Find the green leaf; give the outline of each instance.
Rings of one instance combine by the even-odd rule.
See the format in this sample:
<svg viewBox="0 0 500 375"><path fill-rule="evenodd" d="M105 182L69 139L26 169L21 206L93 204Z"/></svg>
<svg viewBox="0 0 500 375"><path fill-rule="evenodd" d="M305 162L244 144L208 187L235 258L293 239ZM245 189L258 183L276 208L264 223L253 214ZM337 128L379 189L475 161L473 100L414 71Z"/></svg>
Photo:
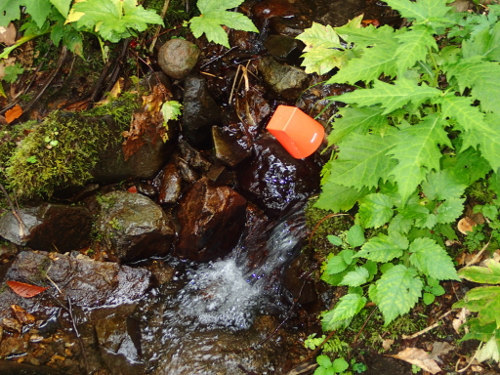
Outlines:
<svg viewBox="0 0 500 375"><path fill-rule="evenodd" d="M494 259L490 259L485 262L486 267L478 266L473 266L465 267L459 270L458 273L459 276L473 282L479 283L492 284L500 284L500 263L493 260Z"/></svg>
<svg viewBox="0 0 500 375"><path fill-rule="evenodd" d="M189 26L194 36L198 38L204 34L209 42L214 42L222 45L228 48L230 47L228 37L225 31L222 27L222 24L234 29L247 31L258 32L258 30L249 18L240 13L226 11L230 9L238 7L244 0L200 0L196 3L201 13L201 16L193 17L189 22Z"/></svg>
<svg viewBox="0 0 500 375"><path fill-rule="evenodd" d="M321 366L327 368L332 366L332 363L329 357L325 355L319 355L316 359L317 363Z"/></svg>
<svg viewBox="0 0 500 375"><path fill-rule="evenodd" d="M450 10L445 1L427 0L418 0L414 2L411 2L407 0L386 0L385 2L392 8L400 12L401 16L415 21L417 23L428 23L434 20L439 20L448 23L452 21L445 17Z"/></svg>
<svg viewBox="0 0 500 375"><path fill-rule="evenodd" d="M67 17L72 0L50 0L50 1L55 8L60 12L62 16Z"/></svg>
<svg viewBox="0 0 500 375"><path fill-rule="evenodd" d="M305 72L309 74L314 73L320 74L320 75L328 73L331 70L336 67L341 68L346 61L346 57L344 52L336 49L329 49L321 47L317 47L305 53L301 56L303 59L301 65L305 67Z"/></svg>
<svg viewBox="0 0 500 375"><path fill-rule="evenodd" d="M412 126L400 131L400 142L395 145L394 149L390 150L388 154L393 155L398 161L397 166L393 169L392 174L398 184L398 189L404 203L415 191L418 185L425 179L428 172L440 169L441 150L438 145L445 145L451 147L450 141L444 128L446 124L442 117L435 115L429 115L423 119L416 125Z"/></svg>
<svg viewBox="0 0 500 375"><path fill-rule="evenodd" d="M325 331L335 330L338 326L338 323L353 318L364 307L367 301L366 298L358 294L348 294L340 298L333 309L323 314L322 319L322 326Z"/></svg>
<svg viewBox="0 0 500 375"><path fill-rule="evenodd" d="M387 153L393 148L396 138L391 135L382 136L369 134L365 135L356 134L352 134L343 141L339 146L339 157L330 163L331 169L329 179L339 184L346 186L351 186L359 189L364 186L371 188L378 186L380 180L386 181L396 162L390 158L387 157Z"/></svg>
<svg viewBox="0 0 500 375"><path fill-rule="evenodd" d="M478 362L483 362L488 360L492 360L498 363L500 360L500 339L493 335L486 343L482 348L478 350L476 354L476 358Z"/></svg>
<svg viewBox="0 0 500 375"><path fill-rule="evenodd" d="M358 214L361 225L366 228L377 228L385 224L390 220L394 213L393 207L394 203L392 198L386 195L378 193L374 193L368 195L361 199Z"/></svg>
<svg viewBox="0 0 500 375"><path fill-rule="evenodd" d="M351 262L352 257L355 251L349 250L343 250L336 255L329 257L326 264L325 271L326 273L331 275L339 273L347 269Z"/></svg>
<svg viewBox="0 0 500 375"><path fill-rule="evenodd" d="M444 200L450 198L458 198L463 194L467 186L466 184L460 182L459 177L453 174L451 170L443 170L439 171L434 171L428 174L426 180L422 184L422 189L427 198L431 200Z"/></svg>
<svg viewBox="0 0 500 375"><path fill-rule="evenodd" d="M433 294L425 292L424 294L423 292L423 301L425 305L429 305L433 303L435 300L435 296Z"/></svg>
<svg viewBox="0 0 500 375"><path fill-rule="evenodd" d="M360 251L356 253L355 257L361 257L373 261L383 263L391 261L392 259L400 257L407 248L409 243L406 237L396 232L393 232L388 236L382 233L378 234L376 237L372 237L368 242L363 245Z"/></svg>
<svg viewBox="0 0 500 375"><path fill-rule="evenodd" d="M495 321L497 328L500 328L500 286L486 286L474 288L467 292L465 298L465 303L462 305L473 312L477 312L479 313L478 317L480 322L484 325Z"/></svg>
<svg viewBox="0 0 500 375"><path fill-rule="evenodd" d="M343 278L339 284L340 285L344 285L352 287L356 287L366 283L369 277L369 273L367 269L361 266L357 266L354 270L348 272Z"/></svg>
<svg viewBox="0 0 500 375"><path fill-rule="evenodd" d="M327 239L332 245L337 246L343 245L342 244L343 242L341 238L337 236L333 235L327 235Z"/></svg>
<svg viewBox="0 0 500 375"><path fill-rule="evenodd" d="M458 276L451 258L444 249L433 240L429 238L416 238L410 245L409 249L411 254L409 259L411 264L424 274L438 280L445 280L449 279L458 280Z"/></svg>
<svg viewBox="0 0 500 375"><path fill-rule="evenodd" d="M3 80L9 83L13 83L17 80L18 76L24 72L24 69L21 64L20 64L16 62L14 65L10 65L5 67L4 72L4 76Z"/></svg>
<svg viewBox="0 0 500 375"><path fill-rule="evenodd" d="M335 119L332 132L328 136L329 145L340 143L346 136L355 132L362 135L367 134L370 129L381 135L383 129L388 123L387 118L381 114L381 108L377 106L359 108L355 107L345 107L340 109L338 114L343 117ZM337 97L329 97L328 100L335 100Z"/></svg>
<svg viewBox="0 0 500 375"><path fill-rule="evenodd" d="M0 26L6 27L10 23L8 22L14 21L20 19L20 4L18 0L0 0Z"/></svg>
<svg viewBox="0 0 500 375"><path fill-rule="evenodd" d="M314 207L335 212L346 211L352 208L358 199L367 194L367 190L363 189L360 191L353 187L342 186L334 182L334 179L330 177L323 182L322 187L322 191L317 201L315 202Z"/></svg>
<svg viewBox="0 0 500 375"><path fill-rule="evenodd" d="M438 49L436 42L431 32L427 27L420 26L416 26L407 31L396 36L396 38L400 44L396 51L396 57L395 62L398 68L398 75L402 76L408 69L413 67L418 61L425 61L429 51Z"/></svg>
<svg viewBox="0 0 500 375"><path fill-rule="evenodd" d="M440 90L426 85L418 85L412 80L402 78L398 78L393 85L379 80L375 81L373 88L364 89L360 89L337 96L335 100L350 104L357 104L364 107L377 104L386 109L381 113L384 115L388 114L398 109L411 102L417 106L426 100L435 98L441 94Z"/></svg>
<svg viewBox="0 0 500 375"><path fill-rule="evenodd" d="M436 220L438 224L444 224L454 222L462 213L464 208L463 203L464 205L465 198L456 198L452 197L447 199L437 207L436 212Z"/></svg>
<svg viewBox="0 0 500 375"><path fill-rule="evenodd" d="M99 0L84 0L74 4L68 16L67 22L76 22L78 29L88 29L93 30L97 33L104 39L115 43L132 35L130 30L143 31L148 27L148 24L163 24L161 17L152 10L145 10L141 5L137 5L137 0L109 0L105 1Z"/></svg>
<svg viewBox="0 0 500 375"><path fill-rule="evenodd" d="M313 22L311 27L307 29L302 33L297 36L296 39L301 40L305 45L304 51L308 51L315 48L319 47L323 47L328 49L335 48L343 48L340 42L337 32L329 25L324 26L324 25L314 22Z"/></svg>
<svg viewBox="0 0 500 375"><path fill-rule="evenodd" d="M357 225L353 225L347 232L347 241L351 247L357 247L362 245L365 241L364 231L363 230L361 226Z"/></svg>
<svg viewBox="0 0 500 375"><path fill-rule="evenodd" d="M22 0L26 7L26 12L31 15L37 26L40 28L43 26L47 18L51 11L52 6L49 0Z"/></svg>
<svg viewBox="0 0 500 375"><path fill-rule="evenodd" d="M165 123L171 120L177 120L182 113L181 111L182 109L182 104L175 100L170 100L162 104L161 109L160 109Z"/></svg>
<svg viewBox="0 0 500 375"><path fill-rule="evenodd" d="M337 373L341 373L345 371L350 366L344 358L338 358L334 360L332 364L332 367L336 374Z"/></svg>
<svg viewBox="0 0 500 375"><path fill-rule="evenodd" d="M380 309L384 317L385 326L387 325L398 316L405 314L416 304L421 295L423 284L414 268L408 268L401 264L393 267L386 271L376 283L376 291L371 294L375 297L374 301Z"/></svg>

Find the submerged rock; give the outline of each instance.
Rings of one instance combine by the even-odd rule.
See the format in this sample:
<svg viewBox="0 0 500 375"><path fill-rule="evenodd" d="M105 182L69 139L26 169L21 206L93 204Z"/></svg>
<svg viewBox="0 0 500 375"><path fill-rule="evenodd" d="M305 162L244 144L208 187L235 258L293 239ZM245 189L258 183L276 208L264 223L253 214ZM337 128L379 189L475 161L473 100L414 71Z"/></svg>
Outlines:
<svg viewBox="0 0 500 375"><path fill-rule="evenodd" d="M210 145L211 126L217 124L220 119L220 111L219 107L213 98L209 94L205 81L202 77L196 76L190 76L186 78L184 86L184 95L182 123L182 133L188 141L197 147L206 148Z"/></svg>
<svg viewBox="0 0 500 375"><path fill-rule="evenodd" d="M244 226L246 201L242 196L227 186L213 186L207 178L203 178L192 186L180 203L178 214L181 230L179 236L179 241L176 248L176 254L180 257L198 261L206 261L226 255L235 245Z"/></svg>
<svg viewBox="0 0 500 375"><path fill-rule="evenodd" d="M17 215L23 224L20 224L18 220L11 211L0 217L0 236L18 245L27 246L37 250L58 251L65 251L79 249L88 245L90 241L91 219L90 213L85 207L53 204L48 203L35 207L28 207L17 210Z"/></svg>
<svg viewBox="0 0 500 375"><path fill-rule="evenodd" d="M240 186L247 196L266 211L270 215L279 215L299 201L303 201L319 189L319 176L320 168L311 157L304 159L295 159L269 134L259 139L254 146L254 155L250 160L243 162L238 171L238 178Z"/></svg>
<svg viewBox="0 0 500 375"><path fill-rule="evenodd" d="M158 63L163 71L169 76L175 79L181 79L185 78L197 63L200 53L199 48L194 44L183 39L172 39L163 44L158 53Z"/></svg>
<svg viewBox="0 0 500 375"><path fill-rule="evenodd" d="M115 191L102 196L98 199L101 206L101 210L98 222L96 226L99 232L98 237L102 237L103 241L116 256L125 262L145 259L154 256L165 256L171 248L175 235L175 228L172 221L161 208L149 198L142 195L119 191Z"/></svg>

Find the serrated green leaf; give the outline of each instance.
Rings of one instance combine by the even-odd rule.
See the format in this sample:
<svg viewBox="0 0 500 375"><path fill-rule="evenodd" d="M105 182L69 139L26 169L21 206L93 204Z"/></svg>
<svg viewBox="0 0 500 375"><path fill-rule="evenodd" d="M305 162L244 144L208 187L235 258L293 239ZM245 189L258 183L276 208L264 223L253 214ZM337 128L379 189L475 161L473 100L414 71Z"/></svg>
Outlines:
<svg viewBox="0 0 500 375"><path fill-rule="evenodd" d="M340 109L339 112L340 118L335 119L332 132L328 136L329 145L340 143L346 136L355 132L362 135L367 134L369 130L381 135L383 134L382 129L388 125L387 118L381 114L381 108L377 106L359 108L355 107L345 107ZM336 97L330 97L327 99L334 101Z"/></svg>
<svg viewBox="0 0 500 375"><path fill-rule="evenodd" d="M353 187L347 187L335 183L333 178L329 178L322 183L322 191L317 201L315 202L314 207L335 212L346 211L352 208L358 199L367 194L367 189L363 189L360 191Z"/></svg>
<svg viewBox="0 0 500 375"><path fill-rule="evenodd" d="M340 285L344 285L352 287L356 287L366 283L369 277L369 273L367 269L362 266L358 266L353 270L348 272L343 278L339 284Z"/></svg>
<svg viewBox="0 0 500 375"><path fill-rule="evenodd" d="M3 80L9 83L15 82L17 80L18 76L24 72L24 69L21 64L17 63L13 64L15 65L10 65L5 67Z"/></svg>
<svg viewBox="0 0 500 375"><path fill-rule="evenodd" d="M486 286L474 288L467 292L463 306L473 312L479 312L478 318L483 325L495 322L498 328L500 328L500 286Z"/></svg>
<svg viewBox="0 0 500 375"><path fill-rule="evenodd" d="M438 280L446 280L450 279L457 280L458 276L451 258L444 249L433 240L429 238L416 238L410 245L409 249L411 254L409 259L411 264L424 274Z"/></svg>
<svg viewBox="0 0 500 375"><path fill-rule="evenodd" d="M485 261L486 267L478 266L473 266L465 267L459 270L458 273L459 276L473 282L479 283L492 284L500 284L500 263L492 259Z"/></svg>
<svg viewBox="0 0 500 375"><path fill-rule="evenodd" d="M400 76L404 74L406 70L413 67L418 61L425 61L428 53L432 50L437 50L438 48L432 33L427 27L419 26L415 26L407 31L396 36L396 38L400 44L396 51L396 57L395 62L398 68L398 75Z"/></svg>
<svg viewBox="0 0 500 375"><path fill-rule="evenodd" d="M475 355L478 362L483 362L488 360L492 360L498 363L500 360L500 340L497 336L492 336L486 343L486 344L477 351Z"/></svg>
<svg viewBox="0 0 500 375"><path fill-rule="evenodd" d="M182 109L182 104L177 101L173 100L171 100L163 103L160 109L165 123L171 120L177 120L182 113L181 111Z"/></svg>
<svg viewBox="0 0 500 375"><path fill-rule="evenodd" d="M60 12L62 16L67 17L70 7L72 0L50 0L50 3Z"/></svg>
<svg viewBox="0 0 500 375"><path fill-rule="evenodd" d="M450 141L444 128L446 123L441 116L433 114L426 117L418 124L400 131L400 142L391 150L387 153L399 161L397 165L393 170L392 174L398 184L398 189L404 203L415 191L418 185L425 179L428 172L440 169L440 161L442 154L439 145L451 147Z"/></svg>
<svg viewBox="0 0 500 375"><path fill-rule="evenodd" d="M462 213L464 208L464 204L465 198L456 198L452 197L447 199L438 206L435 213L436 215L436 222L439 224L444 224L454 222Z"/></svg>
<svg viewBox="0 0 500 375"><path fill-rule="evenodd" d="M417 85L417 83L411 80L402 78L398 78L393 84L390 84L379 80L375 81L373 88L364 89L360 89L337 96L335 100L350 104L356 104L365 107L365 106L378 105L385 109L381 115L385 115L398 109L411 102L416 105L420 105L424 101L435 98L441 95L440 90L426 85Z"/></svg>
<svg viewBox="0 0 500 375"><path fill-rule="evenodd" d="M384 324L387 325L398 316L405 314L416 304L421 295L423 284L421 280L418 276L416 270L400 264L393 267L386 271L376 283L376 290L371 294L375 297L374 301L380 309L384 317Z"/></svg>
<svg viewBox="0 0 500 375"><path fill-rule="evenodd" d="M366 196L360 201L358 215L361 225L366 228L377 228L385 224L390 220L394 213L393 206L394 206L394 202L392 198L386 195L378 193L374 193Z"/></svg>
<svg viewBox="0 0 500 375"><path fill-rule="evenodd" d="M439 21L447 23L451 23L448 17L445 17L450 10L445 1L427 0L419 0L412 2L405 0L386 0L385 2L392 8L400 12L402 17L411 19L418 23L428 23L432 21Z"/></svg>
<svg viewBox="0 0 500 375"><path fill-rule="evenodd" d="M339 157L331 162L331 172L329 178L336 183L346 186L351 186L359 189L363 187L372 188L378 186L380 181L386 181L396 162L386 155L394 146L396 139L393 135L382 136L369 134L365 135L356 134L352 134L343 141L339 146Z"/></svg>
<svg viewBox="0 0 500 375"><path fill-rule="evenodd" d="M40 28L42 27L51 11L51 4L49 0L22 0L26 7L26 12L31 15L37 26Z"/></svg>
<svg viewBox="0 0 500 375"><path fill-rule="evenodd" d="M431 200L444 200L450 198L458 198L463 194L467 185L460 182L456 175L453 174L451 170L442 170L440 171L434 171L428 174L426 180L422 184L423 191L427 198Z"/></svg>
<svg viewBox="0 0 500 375"><path fill-rule="evenodd" d="M332 330L337 329L338 323L344 321L353 317L365 306L366 302L366 298L358 294L347 294L339 299L339 300L333 309L323 314L322 319L322 326L324 330L328 331Z"/></svg>
<svg viewBox="0 0 500 375"><path fill-rule="evenodd" d="M6 27L10 23L8 22L14 21L20 19L20 4L18 0L0 0L0 26Z"/></svg>
<svg viewBox="0 0 500 375"><path fill-rule="evenodd" d="M313 49L318 47L322 47L326 49L330 49L335 48L344 49L340 42L337 32L329 25L324 26L324 25L314 22L313 22L311 27L307 29L302 33L297 36L296 39L301 40L305 45L304 51L309 51Z"/></svg>
<svg viewBox="0 0 500 375"><path fill-rule="evenodd" d="M364 232L361 226L357 225L353 225L347 232L347 241L351 247L357 247L362 245L365 241L365 239Z"/></svg>
<svg viewBox="0 0 500 375"><path fill-rule="evenodd" d="M353 250L343 250L336 255L329 257L326 264L325 271L326 273L331 275L336 274L342 272L347 269L350 264L349 257L352 258Z"/></svg>
<svg viewBox="0 0 500 375"><path fill-rule="evenodd" d="M382 233L378 234L376 237L372 237L368 242L363 245L360 251L356 253L356 257L361 257L376 262L383 263L388 262L403 255L404 250L408 249L408 241L406 237L398 233L395 232L388 236Z"/></svg>
<svg viewBox="0 0 500 375"><path fill-rule="evenodd" d="M145 10L141 5L137 5L137 0L109 0L105 1L99 0L84 0L74 4L68 17L68 22L76 22L78 29L88 29L93 30L97 33L104 39L116 43L122 39L132 35L130 30L143 31L148 27L148 24L163 24L161 17L152 10Z"/></svg>
<svg viewBox="0 0 500 375"><path fill-rule="evenodd" d="M228 48L230 47L227 34L222 27L222 24L234 29L247 31L258 32L258 30L249 18L240 13L227 11L229 9L238 7L243 1L237 0L198 0L197 6L202 15L192 18L189 22L189 26L194 36L197 38L204 34L209 42L214 42L222 45Z"/></svg>

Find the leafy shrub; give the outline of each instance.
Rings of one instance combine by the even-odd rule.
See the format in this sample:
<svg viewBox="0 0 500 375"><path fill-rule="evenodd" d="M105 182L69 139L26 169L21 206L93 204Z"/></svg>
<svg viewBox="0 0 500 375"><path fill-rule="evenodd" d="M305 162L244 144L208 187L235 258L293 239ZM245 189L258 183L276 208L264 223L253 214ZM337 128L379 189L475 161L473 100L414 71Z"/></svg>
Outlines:
<svg viewBox="0 0 500 375"><path fill-rule="evenodd" d="M445 239L455 239L456 235L451 225L463 213L466 188L487 175L496 180L500 164L500 110L496 98L500 97L500 42L500 5L490 5L484 14L459 13L444 0L386 0L388 4L409 21L409 25L397 30L387 25L376 28L372 25L362 28L361 15L340 28L315 24L297 37L306 44L303 57L306 71L323 74L334 68L339 70L326 83L346 83L358 86L357 90L327 99L349 104L340 110L328 139L336 148L323 170L321 194L316 204L320 208L334 211L349 210L357 204L356 224L346 234L346 240L333 239L341 249L339 253L330 255L324 265L322 279L333 285L349 286L348 293L340 299L333 309L323 314L322 321L325 331L345 326L370 300L378 306L387 325L397 317L410 311L423 295L429 304L435 295L443 294L438 281L458 278L453 262L444 247Z"/></svg>

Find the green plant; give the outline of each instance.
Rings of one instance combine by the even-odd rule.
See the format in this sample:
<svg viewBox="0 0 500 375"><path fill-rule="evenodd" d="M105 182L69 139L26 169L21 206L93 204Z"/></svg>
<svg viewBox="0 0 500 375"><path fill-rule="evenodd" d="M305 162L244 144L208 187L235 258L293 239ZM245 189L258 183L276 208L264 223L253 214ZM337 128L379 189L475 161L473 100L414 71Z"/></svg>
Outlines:
<svg viewBox="0 0 500 375"><path fill-rule="evenodd" d="M205 34L207 40L220 44L228 48L230 47L227 34L222 25L238 30L258 32L258 30L249 18L240 13L228 11L228 10L239 6L244 0L197 0L197 6L201 15L190 19L189 26L194 36L198 38Z"/></svg>
<svg viewBox="0 0 500 375"><path fill-rule="evenodd" d="M333 285L344 285L349 288L332 309L323 314L322 322L324 330L332 330L347 325L370 299L381 310L386 325L415 306L424 293L426 304L443 292L437 281L458 278L452 259L444 248L445 240L458 238L451 225L463 212L465 190L475 182L488 176L496 180L500 166L500 109L495 100L500 94L500 36L500 5L490 5L484 14L458 13L443 0L386 0L387 4L407 18L409 25L397 30L387 25L377 28L373 26L362 27L361 16L340 27L314 25L297 37L306 44L303 57L307 72L325 73L336 67L338 71L326 83L346 83L358 86L357 90L327 99L349 104L340 110L328 138L330 145L337 145L322 172L322 192L316 204L320 208L333 211L348 210L357 205L355 221L356 240L342 239L340 252L328 256L323 268L323 280ZM336 246L340 239L331 237Z"/></svg>
<svg viewBox="0 0 500 375"><path fill-rule="evenodd" d="M481 344L477 351L475 357L479 362L491 359L500 362L500 262L490 259L485 262L485 266L473 266L465 267L459 270L459 276L467 280L477 283L486 285L473 288L466 293L464 299L454 304L453 308L465 308L472 312L477 313L475 317L468 319L467 323L469 330L461 340L475 339L481 341Z"/></svg>
<svg viewBox="0 0 500 375"><path fill-rule="evenodd" d="M348 369L349 365L347 361L343 358L336 358L335 360L331 361L327 355L320 355L315 359L319 366L315 369L314 375L328 375L341 374L345 374L344 371Z"/></svg>

